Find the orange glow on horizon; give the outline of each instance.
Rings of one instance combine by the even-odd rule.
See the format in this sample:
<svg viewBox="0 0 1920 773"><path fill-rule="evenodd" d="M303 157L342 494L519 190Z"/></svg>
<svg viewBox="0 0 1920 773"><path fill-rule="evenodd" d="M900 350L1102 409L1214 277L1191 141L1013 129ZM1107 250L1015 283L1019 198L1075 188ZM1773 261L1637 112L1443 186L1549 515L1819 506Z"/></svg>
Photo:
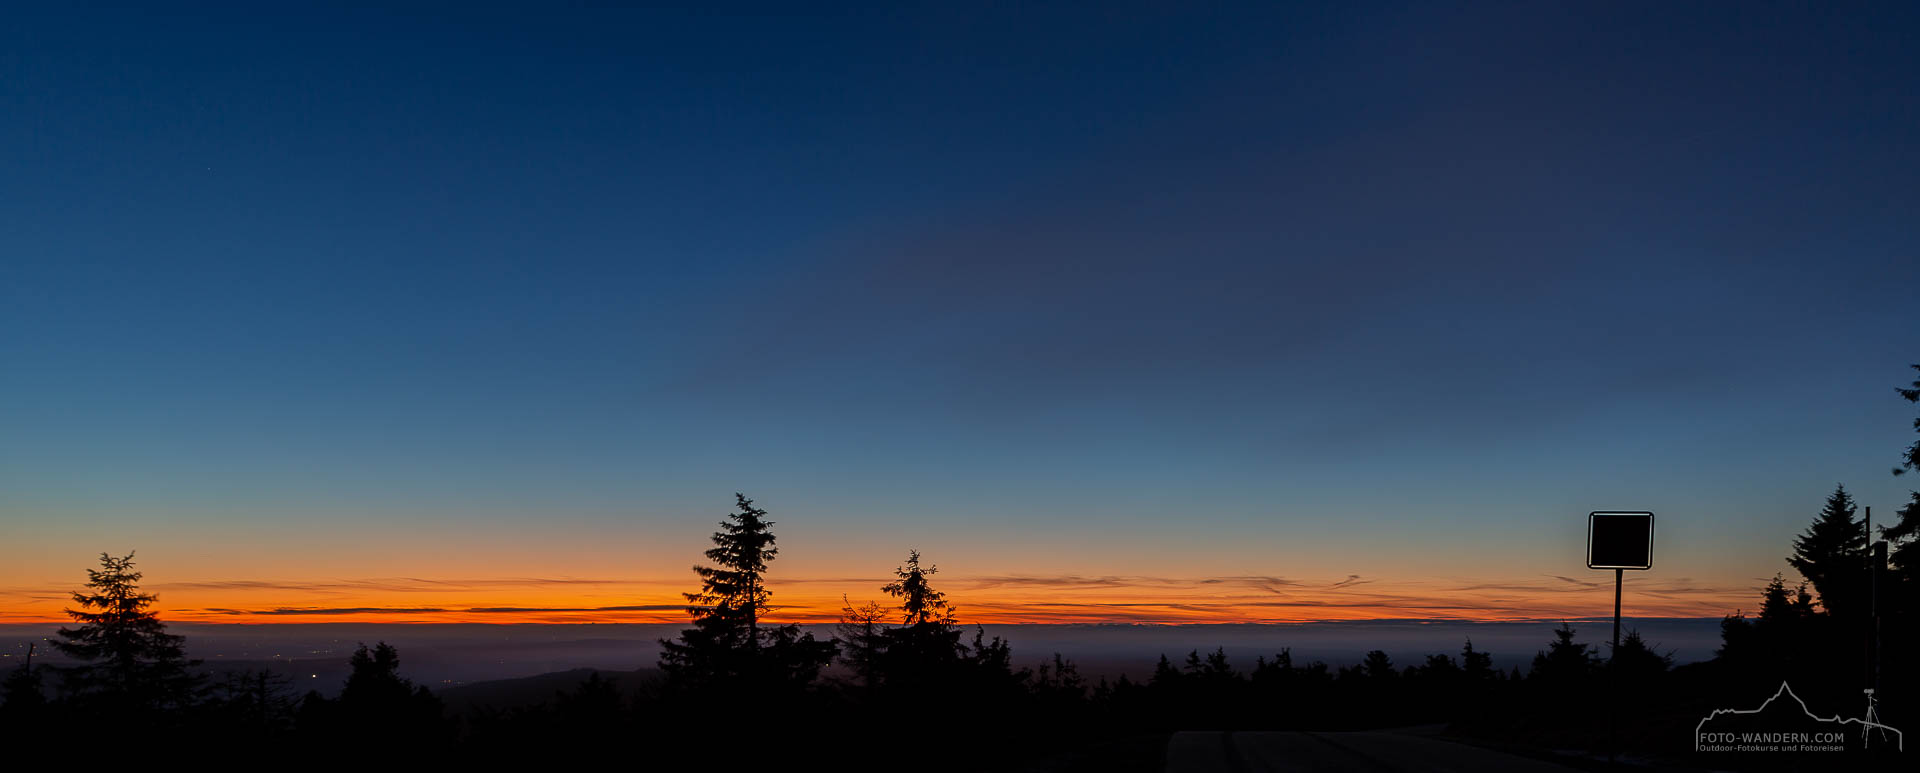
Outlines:
<svg viewBox="0 0 1920 773"><path fill-rule="evenodd" d="M1532 577L1490 581L1399 579L1292 580L1274 577L1019 576L943 577L940 586L968 624L1055 623L1285 623L1395 619L1490 621L1586 618L1611 614L1611 578ZM147 582L142 589L159 595L157 609L165 621L203 623L682 623L688 620L681 592L693 589L688 580L559 578L431 579L411 578L311 581L229 581ZM1630 617L1718 617L1751 605L1757 591L1735 584L1702 587L1685 580L1628 577ZM839 618L843 595L857 606L871 600L887 607L891 600L879 591L883 578L790 578L770 583L776 609L770 617L780 622L829 623ZM65 622L71 587L9 588L0 623Z"/></svg>

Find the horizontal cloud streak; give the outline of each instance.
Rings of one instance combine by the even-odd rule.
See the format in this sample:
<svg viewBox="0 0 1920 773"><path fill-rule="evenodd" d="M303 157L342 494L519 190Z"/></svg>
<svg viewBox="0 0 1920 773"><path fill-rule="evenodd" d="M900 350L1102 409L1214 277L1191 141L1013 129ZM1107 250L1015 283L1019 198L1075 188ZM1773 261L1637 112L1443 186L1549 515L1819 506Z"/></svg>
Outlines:
<svg viewBox="0 0 1920 773"><path fill-rule="evenodd" d="M334 608L312 607L279 607L263 609L205 608L199 611L223 615L239 616L243 615L266 616L330 615L393 614L458 614L462 613L495 614L600 612L663 611L684 612L689 606L684 604L658 604L590 607L480 607L458 608L423 607L346 607Z"/></svg>
<svg viewBox="0 0 1920 773"><path fill-rule="evenodd" d="M441 608L393 608L371 607L355 607L351 608L278 608L263 610L218 610L221 614L277 616L321 615L405 614L428 613L439 613L449 611Z"/></svg>
<svg viewBox="0 0 1920 773"><path fill-rule="evenodd" d="M658 611L670 611L679 612L688 609L688 604L658 604L656 605L638 605L591 607L554 607L544 608L522 607L500 607L468 608L465 612L495 614L530 613L586 612Z"/></svg>
<svg viewBox="0 0 1920 773"><path fill-rule="evenodd" d="M342 591L435 592L512 587L655 585L675 581L659 579L549 578L506 578L441 580L417 578L369 578L365 579L330 580L304 582L293 581L237 580L155 583L148 586L157 590L206 590L247 591L270 590L293 591L338 590Z"/></svg>

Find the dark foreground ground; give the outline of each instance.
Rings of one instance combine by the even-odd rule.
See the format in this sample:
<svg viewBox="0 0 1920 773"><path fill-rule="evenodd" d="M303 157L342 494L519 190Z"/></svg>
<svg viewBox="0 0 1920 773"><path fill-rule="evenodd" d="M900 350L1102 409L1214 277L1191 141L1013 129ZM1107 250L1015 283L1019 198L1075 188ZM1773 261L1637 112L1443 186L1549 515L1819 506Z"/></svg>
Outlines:
<svg viewBox="0 0 1920 773"><path fill-rule="evenodd" d="M1577 770L1563 765L1450 741L1420 733L1383 731L1373 732L1348 732L1213 731L1207 732L1182 732L1172 735L1166 748L1166 773L1221 773L1354 771L1361 773L1383 773L1391 771L1514 771L1518 773L1546 773Z"/></svg>

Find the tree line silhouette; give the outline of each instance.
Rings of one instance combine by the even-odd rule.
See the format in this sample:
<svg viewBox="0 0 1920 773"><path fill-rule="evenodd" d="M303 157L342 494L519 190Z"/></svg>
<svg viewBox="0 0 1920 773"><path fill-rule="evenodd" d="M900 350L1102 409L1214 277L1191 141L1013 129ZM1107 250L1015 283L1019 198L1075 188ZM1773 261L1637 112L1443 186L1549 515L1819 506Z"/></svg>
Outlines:
<svg viewBox="0 0 1920 773"><path fill-rule="evenodd" d="M768 513L740 494L696 571L701 589L685 594L692 625L662 644L658 676L627 687L598 673L536 705L480 708L453 717L433 693L401 676L399 652L384 642L357 647L338 697L294 693L286 676L266 670L211 675L158 618L129 555L102 554L52 645L75 665L21 664L0 680L0 727L23 738L80 738L109 726L123 739L198 739L243 746L485 755L638 743L652 759L681 758L740 768L768 750L910 760L916 768L1005 767L1024 760L1049 769L1156 769L1165 733L1183 729L1356 729L1434 723L1479 742L1553 748L1598 748L1608 693L1631 696L1633 710L1620 716L1619 742L1630 752L1679 755L1690 748L1692 725L1713 708L1767 694L1784 679L1805 699L1854 716L1864 686L1879 686L1882 721L1900 726L1915 686L1916 554L1920 491L1878 535L1891 546L1889 565L1880 565L1851 493L1837 486L1786 557L1798 581L1778 575L1761 591L1755 616L1736 611L1722 621L1722 645L1709 661L1680 665L1632 629L1605 658L1564 622L1525 668L1501 669L1468 639L1456 653L1428 653L1405 665L1375 649L1350 666L1296 662L1287 648L1236 666L1221 648L1159 659L1143 677L1088 680L1059 652L1034 667L1015 667L1011 643L961 626L959 612L933 582L939 570L912 550L881 591L891 603L847 601L830 639L766 619L772 597L765 578L778 550ZM1920 471L1920 442L1914 443L1895 472ZM1920 379L1900 396L1920 404Z"/></svg>

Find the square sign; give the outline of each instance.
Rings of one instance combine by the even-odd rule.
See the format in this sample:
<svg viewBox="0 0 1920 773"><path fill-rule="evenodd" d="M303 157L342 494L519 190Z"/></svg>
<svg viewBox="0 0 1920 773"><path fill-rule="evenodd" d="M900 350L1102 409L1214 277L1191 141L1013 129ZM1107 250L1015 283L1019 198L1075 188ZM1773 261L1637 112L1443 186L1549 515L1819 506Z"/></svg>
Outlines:
<svg viewBox="0 0 1920 773"><path fill-rule="evenodd" d="M1603 512L1590 512L1589 522L1588 567L1596 569L1626 569L1641 570L1650 569L1652 562L1653 525L1654 515L1650 512Z"/></svg>

